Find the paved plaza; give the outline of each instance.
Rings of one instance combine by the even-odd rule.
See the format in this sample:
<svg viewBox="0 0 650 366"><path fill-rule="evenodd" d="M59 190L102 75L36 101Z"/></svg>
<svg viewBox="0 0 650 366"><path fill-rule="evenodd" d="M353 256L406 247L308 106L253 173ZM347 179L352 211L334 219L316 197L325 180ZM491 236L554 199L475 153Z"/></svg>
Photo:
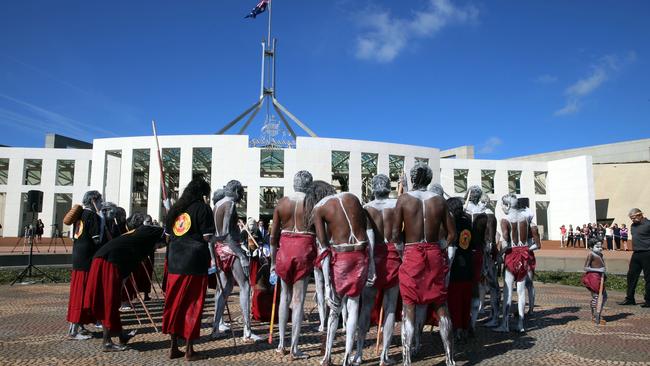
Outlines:
<svg viewBox="0 0 650 366"><path fill-rule="evenodd" d="M634 306L619 306L614 303L623 299L623 293L612 292L604 313L607 324L598 328L590 322L589 297L587 289L537 283L537 313L528 321L526 333L501 334L482 327L478 329L477 336L468 344L457 344L456 359L459 365L601 365L650 365L650 310ZM122 319L127 329L138 328L138 335L133 339L128 352L104 353L98 351L102 340L75 341L67 340L65 334L67 327L65 319L68 291L68 284L35 284L31 285L0 286L0 365L179 365L188 363L182 360L167 360L168 336L154 332L140 308L140 315L143 325L139 325L133 313L123 313ZM195 348L210 358L192 363L198 365L280 365L291 361L274 353L277 337L273 347L265 342L247 346L238 341L236 348L231 338L213 341L208 337L213 310L212 291L204 312L202 337ZM319 365L319 335L317 331L317 313L314 308L312 288L306 305L309 321L303 326L302 349L311 356L308 360L292 362L296 365ZM444 364L443 352L437 329L432 333L427 325L421 355L414 359L416 365L429 365ZM374 352L375 327L373 327L366 343L364 364L377 365L378 359ZM236 297L231 297L230 307L235 317L235 333L240 337L242 333ZM335 344L334 363L340 365L344 338L340 329ZM148 304L159 327L161 320L161 301L154 299ZM401 360L397 326L390 356ZM268 324L254 322L254 331L265 338L268 334Z"/></svg>

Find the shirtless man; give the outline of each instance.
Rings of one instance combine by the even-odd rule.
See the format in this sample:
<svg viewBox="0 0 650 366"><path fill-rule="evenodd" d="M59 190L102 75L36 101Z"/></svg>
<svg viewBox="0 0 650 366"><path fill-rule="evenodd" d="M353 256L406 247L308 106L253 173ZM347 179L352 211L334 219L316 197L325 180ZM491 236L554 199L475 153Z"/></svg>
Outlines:
<svg viewBox="0 0 650 366"><path fill-rule="evenodd" d="M364 286L372 286L375 278L374 268L372 231L367 232L367 215L357 197L350 193L345 192L323 198L313 209L313 220L319 242L329 251L322 263L327 299L330 309L328 322L326 347L322 365L330 365L332 348L338 325L339 315L343 306L347 307L346 336L345 352L343 358L343 365L349 365L355 332L358 321L360 296Z"/></svg>
<svg viewBox="0 0 650 366"><path fill-rule="evenodd" d="M510 194L502 196L502 209L506 216L501 219L501 231L502 233L501 244L502 251L505 252L504 262L505 266L504 287L503 292L504 296L502 308L502 322L500 327L495 330L499 332L509 332L509 318L513 286L516 281L517 286L519 322L518 325L518 332L524 332L524 311L526 302L525 297L526 290L525 285L526 277L529 276L530 268L530 257L528 245L528 223L527 219L519 209L516 195Z"/></svg>
<svg viewBox="0 0 650 366"><path fill-rule="evenodd" d="M602 250L602 242L598 241L594 245L588 255L584 266L585 273L582 278L582 282L586 288L590 291L591 295L591 304L592 321L597 325L601 324L601 314L607 300L607 293L605 287L605 283L601 276L605 276L606 268ZM598 306L601 280L603 284L602 293L603 298L599 310Z"/></svg>
<svg viewBox="0 0 650 366"><path fill-rule="evenodd" d="M279 343L277 351L282 354L286 354L285 343L285 332L290 307L292 311L292 325L290 354L292 361L309 357L298 349L298 344L304 310L304 303L310 274L313 269L313 263L317 256L315 237L310 220L311 211L315 203L313 199L308 199L306 195L313 181L312 175L308 171L302 170L294 175L294 194L280 199L274 211L270 242L271 252L271 278L276 274L280 278L281 292L279 311Z"/></svg>
<svg viewBox="0 0 650 366"><path fill-rule="evenodd" d="M380 365L391 365L396 363L388 357L388 352L393 333L395 314L399 292L398 273L401 262L400 255L394 243L389 242L389 239L394 237L392 230L394 229L394 209L397 200L388 198L391 190L390 179L383 173L371 178L372 192L375 199L364 206L368 216L370 225L368 229L370 237L374 237L374 256L376 279L373 287L364 287L362 297L362 306L357 337L357 352L354 359L354 364L360 364L362 360L362 353L366 336L370 326L371 311L374 305L378 290L383 290L383 319L378 320L382 323L383 335L382 350L380 358Z"/></svg>
<svg viewBox="0 0 650 366"><path fill-rule="evenodd" d="M530 270L526 278L526 287L528 294L529 309L528 314L529 316L533 314L535 299L534 276L535 272L536 260L534 252L540 249L542 245L537 226L534 217L534 213L530 207L528 198L518 198L518 204L523 216L525 217L528 224L528 239L527 243L529 248L530 261Z"/></svg>
<svg viewBox="0 0 650 366"><path fill-rule="evenodd" d="M240 231L236 209L237 203L241 201L244 194L244 190L240 182L236 180L230 180L224 188L225 197L218 201L213 209L216 230L215 245L210 247L212 254L219 269L217 274L223 288L217 287L215 298L216 307L213 322L212 338L220 338L225 327L222 323L223 313L227 299L233 288L233 280L237 282L240 290L240 303L243 322L243 341L248 342L255 342L262 339L251 332L250 312L249 258L240 245Z"/></svg>
<svg viewBox="0 0 650 366"><path fill-rule="evenodd" d="M491 314L488 326L498 326L498 301L499 287L496 274L496 262L494 258L497 252L495 237L497 221L493 211L489 207L489 198L478 185L469 187L465 210L472 218L472 239L478 245L473 245L475 252L473 257L474 271L474 285L472 289L472 301L470 331L474 333L478 316L482 309L486 292L490 293Z"/></svg>
<svg viewBox="0 0 650 366"><path fill-rule="evenodd" d="M397 199L393 229L393 242L404 245L402 261L399 272L399 284L403 302L402 340L404 365L411 365L411 348L416 325L416 318L423 318L428 304L433 303L439 320L441 336L445 351L447 365L454 365L452 327L446 304L447 296L446 280L449 269L447 256L445 250L447 243L453 242L456 237L456 230L445 200L440 196L426 189L432 179L432 169L426 164L418 163L410 171L412 190L402 195ZM439 240L441 226L447 234L446 240ZM403 229L403 236L398 234Z"/></svg>

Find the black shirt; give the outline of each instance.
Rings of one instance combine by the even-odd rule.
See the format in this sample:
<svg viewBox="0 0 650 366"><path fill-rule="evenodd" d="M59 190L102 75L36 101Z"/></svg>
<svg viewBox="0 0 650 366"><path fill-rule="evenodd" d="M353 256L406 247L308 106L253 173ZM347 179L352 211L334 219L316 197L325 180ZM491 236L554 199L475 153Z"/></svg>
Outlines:
<svg viewBox="0 0 650 366"><path fill-rule="evenodd" d="M163 233L162 227L144 225L133 231L128 232L110 241L96 251L94 258L102 258L116 265L122 279L128 277L147 256L151 253L156 243L161 240Z"/></svg>
<svg viewBox="0 0 650 366"><path fill-rule="evenodd" d="M647 218L643 218L639 223L633 223L630 228L632 237L634 251L646 251L650 250L650 222Z"/></svg>
<svg viewBox="0 0 650 366"><path fill-rule="evenodd" d="M175 223L173 228L167 228L170 235L170 242L168 248L168 267L169 273L178 274L201 275L207 274L211 258L207 243L203 236L207 234L212 235L216 232L211 208L203 202L199 201L195 201L181 214L176 217Z"/></svg>
<svg viewBox="0 0 650 366"><path fill-rule="evenodd" d="M467 215L463 215L455 221L458 240L457 247L453 262L451 266L450 280L455 281L470 281L473 277L472 254L473 256L472 245L472 227L471 220Z"/></svg>
<svg viewBox="0 0 650 366"><path fill-rule="evenodd" d="M89 271L92 259L95 252L103 242L99 242L99 244L95 244L95 240L100 240L101 219L96 213L88 209L84 209L80 219L74 223L73 228L74 232L72 258L73 270Z"/></svg>

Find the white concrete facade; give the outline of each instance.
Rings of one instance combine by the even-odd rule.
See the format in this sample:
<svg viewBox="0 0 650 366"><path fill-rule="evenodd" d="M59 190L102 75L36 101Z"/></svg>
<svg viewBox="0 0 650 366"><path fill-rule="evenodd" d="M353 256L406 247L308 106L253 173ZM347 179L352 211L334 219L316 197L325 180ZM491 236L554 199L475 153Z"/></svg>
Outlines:
<svg viewBox="0 0 650 366"><path fill-rule="evenodd" d="M282 178L266 178L260 176L260 148L250 148L248 135L186 135L182 136L159 136L160 148L180 148L179 186L181 191L192 178L193 148L211 148L211 188L221 187L232 179L240 180L248 191L247 216L259 217L260 187L283 187L285 196L293 193L293 176L297 170L309 170L318 179L330 182L332 178L332 151L349 151L349 191L361 197L362 185L362 153L377 153L377 173L389 174L389 155L404 156L404 169L407 173L415 163L416 158L427 159L434 173L433 182L440 182L450 195L464 195L454 192L454 169L468 169L467 185L481 185L481 170L495 170L494 191L490 196L495 201L508 192L508 170L521 170L521 196L530 198L530 204L533 210L537 201L550 202L547 213L550 239L557 239L560 224L595 222L595 212L591 158L580 157L547 162L500 160L440 159L440 151L435 148L356 140L298 137L295 149L284 149L284 173ZM49 226L53 220L54 193L72 193L74 203L80 202L85 191L93 189L103 192L105 200L114 202L130 213L133 170L133 150L138 149L149 149L149 163L147 212L155 218L160 216L160 174L155 142L152 136L100 139L93 140L93 150L71 149L46 149L0 148L0 158L10 158L8 184L0 186L0 193L6 192L3 222L4 236L16 236L19 230L20 202L21 195L32 188L44 191L43 211L39 216L46 224L45 237L50 235ZM39 186L26 186L22 184L24 159L43 159L42 180ZM74 186L55 186L56 160L75 159ZM535 171L548 171L546 194L536 194L533 175ZM107 158L107 151L120 151L121 159ZM88 164L92 159L92 171L88 185ZM499 203L495 210L499 217L501 212ZM571 179L565 179L567 174L571 174Z"/></svg>

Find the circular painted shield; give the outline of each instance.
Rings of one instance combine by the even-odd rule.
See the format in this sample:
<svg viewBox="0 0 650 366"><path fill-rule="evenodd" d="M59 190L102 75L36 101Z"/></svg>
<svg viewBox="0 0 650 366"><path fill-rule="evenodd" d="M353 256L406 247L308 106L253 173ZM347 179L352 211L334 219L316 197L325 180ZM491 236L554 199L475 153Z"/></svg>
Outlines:
<svg viewBox="0 0 650 366"><path fill-rule="evenodd" d="M76 230L73 237L75 238L73 239L79 239L83 233L84 225L82 220L79 220L77 226Z"/></svg>
<svg viewBox="0 0 650 366"><path fill-rule="evenodd" d="M182 236L188 232L191 226L191 220L189 214L185 213L183 213L176 218L173 228L173 233L177 236Z"/></svg>
<svg viewBox="0 0 650 366"><path fill-rule="evenodd" d="M463 249L467 249L469 246L471 239L471 233L469 230L465 229L460 233L459 240L459 246Z"/></svg>

